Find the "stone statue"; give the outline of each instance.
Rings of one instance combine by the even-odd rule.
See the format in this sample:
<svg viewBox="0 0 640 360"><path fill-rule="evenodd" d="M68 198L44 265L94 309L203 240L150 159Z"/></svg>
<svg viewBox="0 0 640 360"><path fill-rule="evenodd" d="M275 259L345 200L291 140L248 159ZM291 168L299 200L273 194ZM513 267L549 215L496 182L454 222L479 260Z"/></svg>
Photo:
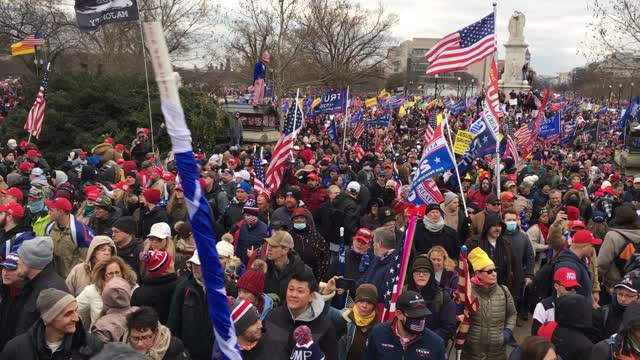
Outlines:
<svg viewBox="0 0 640 360"><path fill-rule="evenodd" d="M525 15L519 11L515 11L509 21L508 27L509 35L509 43L516 42L524 42L524 28L526 21Z"/></svg>

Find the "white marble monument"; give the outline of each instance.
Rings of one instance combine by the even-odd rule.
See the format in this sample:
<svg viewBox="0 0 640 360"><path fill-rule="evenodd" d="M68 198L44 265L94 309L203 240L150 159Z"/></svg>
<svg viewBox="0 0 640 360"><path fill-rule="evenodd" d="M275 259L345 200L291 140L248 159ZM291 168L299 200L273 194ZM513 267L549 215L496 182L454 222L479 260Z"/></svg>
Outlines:
<svg viewBox="0 0 640 360"><path fill-rule="evenodd" d="M499 82L499 87L508 95L512 90L525 92L529 90L530 86L526 78L526 74L529 66L526 59L526 54L528 46L524 39L524 30L526 19L524 14L517 11L511 16L508 26L509 36L508 41L504 44L505 50L504 72Z"/></svg>

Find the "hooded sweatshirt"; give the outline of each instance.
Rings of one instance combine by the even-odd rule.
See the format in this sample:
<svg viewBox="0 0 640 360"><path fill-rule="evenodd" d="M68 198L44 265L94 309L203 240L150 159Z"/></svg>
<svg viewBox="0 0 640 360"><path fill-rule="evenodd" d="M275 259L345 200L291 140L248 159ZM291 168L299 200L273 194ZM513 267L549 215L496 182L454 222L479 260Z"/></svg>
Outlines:
<svg viewBox="0 0 640 360"><path fill-rule="evenodd" d="M65 281L67 287L72 295L76 297L81 293L84 288L92 283L91 278L91 273L93 269L91 262L91 260L96 249L103 244L107 244L111 246L112 250L112 256L117 256L117 250L114 242L108 236L95 236L90 244L85 261L73 267L70 272Z"/></svg>
<svg viewBox="0 0 640 360"><path fill-rule="evenodd" d="M620 331L612 336L611 339L608 338L599 342L593 346L590 359L592 360L609 359L613 358L611 352L613 351L616 355L615 359L629 359L640 358L640 351L636 350L629 339L628 333L631 328L640 326L640 303L635 303L628 305L623 316Z"/></svg>
<svg viewBox="0 0 640 360"><path fill-rule="evenodd" d="M557 354L564 360L583 360L590 356L593 344L585 334L592 327L592 315L591 302L580 295L574 294L561 297L557 299L555 309L555 317L556 321L544 325L539 329L538 334L545 336L551 336L551 342L555 345Z"/></svg>
<svg viewBox="0 0 640 360"><path fill-rule="evenodd" d="M91 331L98 339L104 343L120 341L127 329L126 322L126 316L139 308L130 306L130 296L131 287L127 281L121 278L117 277L107 283L102 293L103 309L104 315L99 318L92 327Z"/></svg>

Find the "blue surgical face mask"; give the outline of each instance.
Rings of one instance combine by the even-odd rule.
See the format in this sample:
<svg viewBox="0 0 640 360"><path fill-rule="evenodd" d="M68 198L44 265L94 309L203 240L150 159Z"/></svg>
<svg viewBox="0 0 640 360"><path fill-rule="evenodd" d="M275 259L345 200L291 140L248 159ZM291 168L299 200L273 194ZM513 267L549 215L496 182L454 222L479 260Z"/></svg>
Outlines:
<svg viewBox="0 0 640 360"><path fill-rule="evenodd" d="M306 223L294 223L293 226L296 230L304 230L306 227Z"/></svg>
<svg viewBox="0 0 640 360"><path fill-rule="evenodd" d="M517 222L515 221L507 221L506 224L506 230L512 232L516 230L517 228Z"/></svg>
<svg viewBox="0 0 640 360"><path fill-rule="evenodd" d="M38 200L28 204L28 208L31 213L34 214L35 214L44 210L45 205L44 204L44 198L39 200Z"/></svg>

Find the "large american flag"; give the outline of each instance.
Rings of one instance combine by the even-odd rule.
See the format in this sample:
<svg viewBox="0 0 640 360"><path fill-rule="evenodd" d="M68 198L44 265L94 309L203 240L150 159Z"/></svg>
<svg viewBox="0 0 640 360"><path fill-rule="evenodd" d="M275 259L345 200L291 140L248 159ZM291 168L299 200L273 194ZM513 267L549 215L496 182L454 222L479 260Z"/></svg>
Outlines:
<svg viewBox="0 0 640 360"><path fill-rule="evenodd" d="M41 132L43 120L46 107L46 93L48 82L48 70L45 70L42 82L36 99L31 109L28 114L24 128L28 132L32 135L38 140Z"/></svg>
<svg viewBox="0 0 640 360"><path fill-rule="evenodd" d="M364 123L363 121L358 123L357 124L355 127L352 132L353 136L355 139L359 139L364 133L366 129L365 121Z"/></svg>
<svg viewBox="0 0 640 360"><path fill-rule="evenodd" d="M253 157L252 164L254 179L254 188L257 194L266 193L270 195L269 189L265 187L266 180L265 179L265 174L261 164L262 160L256 150Z"/></svg>
<svg viewBox="0 0 640 360"><path fill-rule="evenodd" d="M290 154L290 152L295 142L295 137L297 133L301 128L304 120L303 112L298 103L296 103L291 105L287 114L283 130L279 139L275 146L273 153L271 162L266 173L266 182L270 189L274 190L274 191L278 189L282 180L286 166L286 162Z"/></svg>
<svg viewBox="0 0 640 360"><path fill-rule="evenodd" d="M495 36L495 25L494 14L492 13L479 21L446 36L435 44L433 48L427 52L426 57L429 64L426 75L431 76L442 73L462 70L472 64L480 61L497 51L497 46Z"/></svg>
<svg viewBox="0 0 640 360"><path fill-rule="evenodd" d="M513 134L515 135L518 146L523 147L532 135L532 134L529 123L525 123Z"/></svg>
<svg viewBox="0 0 640 360"><path fill-rule="evenodd" d="M41 46L45 44L45 40L43 36L40 32L37 32L34 34L29 35L22 40L22 44L24 45L35 46Z"/></svg>
<svg viewBox="0 0 640 360"><path fill-rule="evenodd" d="M505 155L511 157L514 161L515 166L517 167L519 163L520 159L517 146L513 139L508 135L506 135L507 139Z"/></svg>
<svg viewBox="0 0 640 360"><path fill-rule="evenodd" d="M470 318L471 315L479 310L479 301L473 294L469 271L469 265L467 261L467 246L462 246L459 256L458 275L458 288L454 294L454 299L457 304L463 305L463 314L458 316L459 326L455 338L455 345L456 349L461 350L464 346L465 341L471 325Z"/></svg>

